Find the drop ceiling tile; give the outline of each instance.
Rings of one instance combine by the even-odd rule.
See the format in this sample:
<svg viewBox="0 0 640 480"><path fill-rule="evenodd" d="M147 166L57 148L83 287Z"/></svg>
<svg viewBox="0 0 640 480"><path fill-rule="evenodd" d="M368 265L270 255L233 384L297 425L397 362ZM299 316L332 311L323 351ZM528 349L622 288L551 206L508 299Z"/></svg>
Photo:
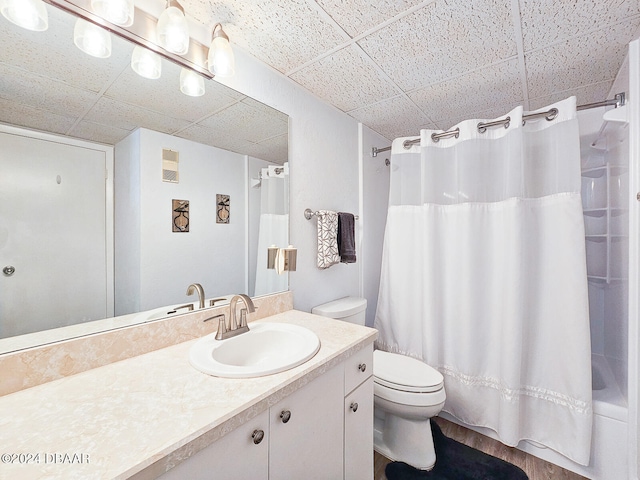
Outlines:
<svg viewBox="0 0 640 480"><path fill-rule="evenodd" d="M436 121L438 129L443 130L448 130L464 120L475 119L490 120L505 117L507 113L517 106L522 105L522 100L516 100L511 102L496 104L478 111L473 112L457 111L453 111L454 114Z"/></svg>
<svg viewBox="0 0 640 480"><path fill-rule="evenodd" d="M521 103L523 96L521 79L517 60L511 60L472 72L412 92L407 95L438 125L443 119L450 119L452 111L459 111L465 114L482 111L497 105Z"/></svg>
<svg viewBox="0 0 640 480"><path fill-rule="evenodd" d="M358 47L354 46L348 46L329 56L324 58L293 74L289 77L317 96L327 101L343 111L351 110L399 94L397 90L377 68L364 58Z"/></svg>
<svg viewBox="0 0 640 480"><path fill-rule="evenodd" d="M423 0L352 0L347 2L342 0L315 0L350 36L354 37L399 14L414 6L419 4Z"/></svg>
<svg viewBox="0 0 640 480"><path fill-rule="evenodd" d="M636 0L577 0L569 1L547 0L520 0L520 9L524 48L527 51L591 32L600 28L627 20L631 16L640 15L640 2Z"/></svg>
<svg viewBox="0 0 640 480"><path fill-rule="evenodd" d="M194 122L209 114L224 108L236 102L234 97L239 98L239 94L213 80L205 80L205 94L200 97L193 97L185 95L180 91L180 76L181 68L172 62L163 61L161 77L153 80L141 77L130 68L125 68L117 79L104 94L107 97L121 101L176 118Z"/></svg>
<svg viewBox="0 0 640 480"><path fill-rule="evenodd" d="M244 96L241 100L241 102L251 107L252 108L261 112L261 114L268 115L270 118L269 122L277 122L282 126L279 128L283 128L282 125L287 125L287 131L283 130L282 133L286 133L288 130L288 125L289 119L288 115L284 113L279 111L272 107L250 97Z"/></svg>
<svg viewBox="0 0 640 480"><path fill-rule="evenodd" d="M200 125L218 131L228 131L227 136L232 136L253 143L257 143L271 137L288 133L288 123L284 121L278 116L274 118L269 111L262 108L257 108L249 103L239 102L226 109L199 122ZM251 128L246 127L251 124Z"/></svg>
<svg viewBox="0 0 640 480"><path fill-rule="evenodd" d="M204 144L242 154L246 153L252 146L251 142L245 140L228 132L220 132L218 129L204 126L199 124L194 124L177 133L176 136Z"/></svg>
<svg viewBox="0 0 640 480"><path fill-rule="evenodd" d="M258 2L248 2L244 0L190 0L183 2L185 10L202 24L212 26L218 22L222 23L232 45L237 45L274 68L284 73L291 71L339 44L345 41L345 36L312 8L306 0L289 0L285 1L265 0Z"/></svg>
<svg viewBox="0 0 640 480"><path fill-rule="evenodd" d="M577 105L584 105L590 103L599 102L612 97L608 97L613 81L607 81L599 83L580 87L535 98L530 100L530 109L535 110L557 102L571 96L576 96Z"/></svg>
<svg viewBox="0 0 640 480"><path fill-rule="evenodd" d="M476 0L472 2L451 2L439 1L428 5L421 9L362 39L359 43L368 55L405 91L422 87L485 65L512 57L517 53L516 44L513 39L513 24L510 3L498 0Z"/></svg>
<svg viewBox="0 0 640 480"><path fill-rule="evenodd" d="M550 95L555 92L569 90L584 85L592 84L614 79L623 61L627 51L627 43L633 39L640 26L640 18L627 23L619 25L614 34L606 30L568 40L550 47L534 51L525 55L529 97L534 98Z"/></svg>
<svg viewBox="0 0 640 480"><path fill-rule="evenodd" d="M69 133L70 136L87 140L94 142L102 143L110 145L114 145L131 134L133 130L122 129L112 125L102 124L87 121L83 121L78 123Z"/></svg>
<svg viewBox="0 0 640 480"><path fill-rule="evenodd" d="M423 115L415 105L403 96L397 96L359 109L348 112L350 116L366 125L373 130L390 140L399 137L418 135L421 128L426 128L433 125L431 121Z"/></svg>
<svg viewBox="0 0 640 480"><path fill-rule="evenodd" d="M40 109L12 101L4 98L0 98L0 122L6 123L12 125L63 135L72 127L76 119L62 114Z"/></svg>
<svg viewBox="0 0 640 480"><path fill-rule="evenodd" d="M47 5L49 16L49 29L43 32L33 32L18 27L0 17L0 38L2 38L2 47L0 55L0 61L14 65L42 76L67 83L94 92L99 92L129 61L129 56L132 48L125 42L112 36L112 54L110 58L100 59L88 55L78 49L73 42L73 26L76 18L60 10Z"/></svg>
<svg viewBox="0 0 640 480"><path fill-rule="evenodd" d="M96 93L87 91L53 79L32 74L24 70L0 62L0 97L40 109L75 117L81 116L89 105L93 104L98 98Z"/></svg>
<svg viewBox="0 0 640 480"><path fill-rule="evenodd" d="M84 119L96 123L110 126L125 130L133 130L138 127L142 127L164 133L170 134L189 125L189 122L164 115L119 101L104 97L102 97L87 114Z"/></svg>
<svg viewBox="0 0 640 480"><path fill-rule="evenodd" d="M257 144L252 145L246 150L246 154L267 161L283 165L288 159L288 139L287 135L280 135L266 140Z"/></svg>

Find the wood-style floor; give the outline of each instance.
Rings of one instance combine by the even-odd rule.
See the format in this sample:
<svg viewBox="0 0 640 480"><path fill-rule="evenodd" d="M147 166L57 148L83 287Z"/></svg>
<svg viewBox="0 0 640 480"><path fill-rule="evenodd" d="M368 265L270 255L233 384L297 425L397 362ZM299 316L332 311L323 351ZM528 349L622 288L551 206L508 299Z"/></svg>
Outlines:
<svg viewBox="0 0 640 480"><path fill-rule="evenodd" d="M514 448L505 445L493 439L441 418L436 418L431 420L436 421L446 436L491 455L500 458L517 466L524 470L530 480L587 480L582 476L574 473ZM374 480L386 480L385 467L391 460L375 452L374 457Z"/></svg>

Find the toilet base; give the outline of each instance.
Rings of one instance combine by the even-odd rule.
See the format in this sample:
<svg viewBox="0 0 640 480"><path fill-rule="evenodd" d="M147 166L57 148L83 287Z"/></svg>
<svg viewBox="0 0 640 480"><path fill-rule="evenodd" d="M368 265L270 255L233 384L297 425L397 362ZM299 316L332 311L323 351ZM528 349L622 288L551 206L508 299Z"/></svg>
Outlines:
<svg viewBox="0 0 640 480"><path fill-rule="evenodd" d="M431 470L435 465L436 457L430 420L410 420L382 411L376 411L374 429L374 450L393 461L401 461L421 470Z"/></svg>

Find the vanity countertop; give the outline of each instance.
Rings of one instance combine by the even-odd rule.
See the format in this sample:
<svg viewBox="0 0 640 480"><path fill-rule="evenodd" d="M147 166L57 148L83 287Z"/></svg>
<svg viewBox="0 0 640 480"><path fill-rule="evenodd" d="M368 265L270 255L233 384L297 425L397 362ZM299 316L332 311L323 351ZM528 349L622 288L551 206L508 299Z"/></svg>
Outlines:
<svg viewBox="0 0 640 480"><path fill-rule="evenodd" d="M376 330L294 310L290 310L258 321L293 323L307 327L319 336L322 347L311 360L290 370L269 376L247 379L225 379L202 374L189 364L188 353L195 340L182 343L17 392L0 398L0 479L77 478L153 478L164 471L167 465L176 464L245 422L374 341L377 335Z"/></svg>

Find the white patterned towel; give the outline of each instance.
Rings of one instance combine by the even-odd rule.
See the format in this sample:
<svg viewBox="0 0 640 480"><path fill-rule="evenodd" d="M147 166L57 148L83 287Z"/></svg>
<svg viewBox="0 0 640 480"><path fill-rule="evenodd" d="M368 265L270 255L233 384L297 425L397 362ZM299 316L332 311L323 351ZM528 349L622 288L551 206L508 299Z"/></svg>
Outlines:
<svg viewBox="0 0 640 480"><path fill-rule="evenodd" d="M321 269L325 269L335 264L340 262L340 257L338 251L337 239L338 215L335 211L319 210L317 216L318 251L317 258L317 266Z"/></svg>

